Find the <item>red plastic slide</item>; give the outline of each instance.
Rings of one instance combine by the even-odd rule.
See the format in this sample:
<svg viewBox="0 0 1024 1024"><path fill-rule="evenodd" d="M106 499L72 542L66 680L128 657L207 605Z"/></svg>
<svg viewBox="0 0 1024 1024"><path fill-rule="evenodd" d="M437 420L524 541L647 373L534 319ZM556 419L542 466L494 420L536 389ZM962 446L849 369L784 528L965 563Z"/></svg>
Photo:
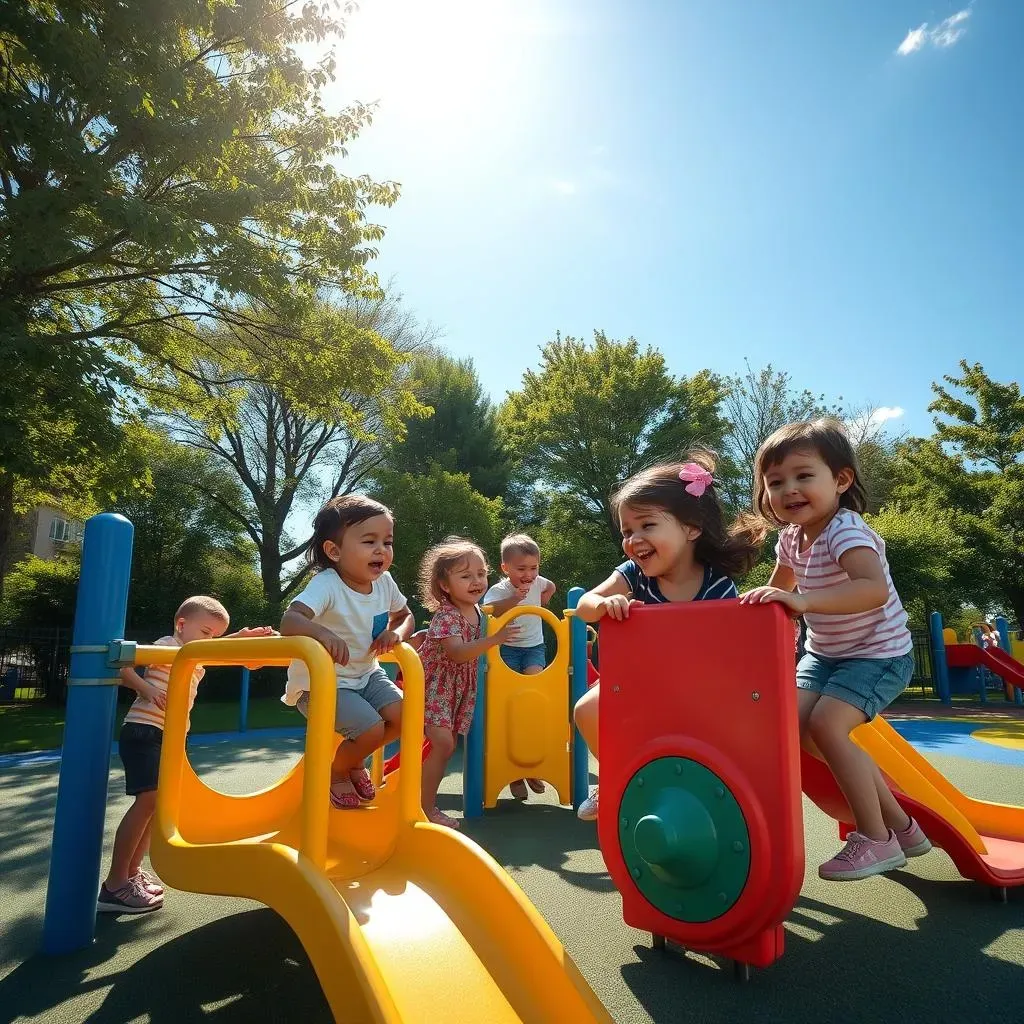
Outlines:
<svg viewBox="0 0 1024 1024"><path fill-rule="evenodd" d="M997 648L985 648L972 644L958 644L946 646L947 663L950 667L965 668L983 666L1015 687L1024 689L1024 665L1017 661L1004 651Z"/></svg>

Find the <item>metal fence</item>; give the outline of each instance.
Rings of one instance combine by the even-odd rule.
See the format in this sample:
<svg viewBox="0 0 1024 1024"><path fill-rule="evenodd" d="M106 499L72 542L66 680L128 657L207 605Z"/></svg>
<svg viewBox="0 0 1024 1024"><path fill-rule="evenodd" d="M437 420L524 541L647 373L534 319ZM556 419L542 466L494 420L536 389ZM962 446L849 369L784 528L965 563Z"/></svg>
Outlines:
<svg viewBox="0 0 1024 1024"><path fill-rule="evenodd" d="M72 629L60 627L16 627L0 625L0 703L46 701L61 703L66 699ZM126 629L126 639L146 642L166 633L165 628Z"/></svg>
<svg viewBox="0 0 1024 1024"><path fill-rule="evenodd" d="M63 700L67 684L70 654L71 630L67 628L46 627L24 628L0 626L0 701L7 702L14 701Z"/></svg>

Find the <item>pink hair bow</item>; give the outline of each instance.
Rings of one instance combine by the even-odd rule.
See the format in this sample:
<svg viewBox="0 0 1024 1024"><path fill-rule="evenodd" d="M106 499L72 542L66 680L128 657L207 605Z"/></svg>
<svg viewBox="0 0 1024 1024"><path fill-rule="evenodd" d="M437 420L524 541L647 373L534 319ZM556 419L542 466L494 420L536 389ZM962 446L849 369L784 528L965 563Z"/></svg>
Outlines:
<svg viewBox="0 0 1024 1024"><path fill-rule="evenodd" d="M708 487L712 486L714 482L712 474L702 466L693 462L687 462L679 472L679 478L686 484L685 488L686 492L698 498L702 496Z"/></svg>

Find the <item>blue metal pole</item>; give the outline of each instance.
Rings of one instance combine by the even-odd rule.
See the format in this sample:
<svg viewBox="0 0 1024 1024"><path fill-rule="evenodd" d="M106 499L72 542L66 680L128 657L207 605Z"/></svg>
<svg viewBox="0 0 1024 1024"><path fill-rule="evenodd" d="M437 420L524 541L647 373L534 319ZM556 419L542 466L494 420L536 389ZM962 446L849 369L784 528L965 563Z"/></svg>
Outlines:
<svg viewBox="0 0 1024 1024"><path fill-rule="evenodd" d="M573 615L570 620L570 701L569 714L571 722L575 704L587 693L587 646L586 623ZM571 778L571 792L574 809L578 809L589 793L589 749L579 730L573 727ZM586 590L580 587L573 587L568 594L568 608L575 609Z"/></svg>
<svg viewBox="0 0 1024 1024"><path fill-rule="evenodd" d="M483 815L484 795L485 727L487 688L487 659L485 654L477 659L477 692L473 720L465 744L463 812L465 818L477 818ZM481 633L486 635L488 618L481 613Z"/></svg>
<svg viewBox="0 0 1024 1024"><path fill-rule="evenodd" d="M116 714L118 669L108 666L109 641L123 636L130 575L133 525L121 515L106 513L92 517L86 525L72 639L68 696L43 930L43 951L48 954L66 953L89 946L94 936L113 728Z"/></svg>
<svg viewBox="0 0 1024 1024"><path fill-rule="evenodd" d="M940 700L944 704L951 704L950 682L943 635L943 623L941 614L937 612L932 612L929 618L929 626L931 647L933 674L937 692Z"/></svg>
<svg viewBox="0 0 1024 1024"><path fill-rule="evenodd" d="M244 733L247 731L248 712L250 688L250 668L243 666L241 673L241 691L239 725L239 732Z"/></svg>

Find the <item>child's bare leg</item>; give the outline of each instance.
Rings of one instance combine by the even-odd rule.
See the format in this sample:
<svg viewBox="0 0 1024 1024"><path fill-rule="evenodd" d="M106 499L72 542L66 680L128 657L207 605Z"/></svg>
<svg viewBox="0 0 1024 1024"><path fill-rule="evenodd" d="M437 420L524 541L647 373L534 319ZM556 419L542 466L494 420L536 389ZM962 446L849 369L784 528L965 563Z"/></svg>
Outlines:
<svg viewBox="0 0 1024 1024"><path fill-rule="evenodd" d="M110 892L115 892L125 886L130 878L134 875L133 860L140 843L148 833L156 805L156 790L137 794L133 803L122 819L116 831L109 872L105 880L105 885Z"/></svg>
<svg viewBox="0 0 1024 1024"><path fill-rule="evenodd" d="M429 816L436 805L437 793L447 765L456 747L456 738L451 730L428 724L425 728L425 736L431 743L431 750L423 761L421 780L421 799L424 812Z"/></svg>
<svg viewBox="0 0 1024 1024"><path fill-rule="evenodd" d="M149 850L151 834L153 823L153 818L151 817L142 835L130 860L129 877L135 877L142 868L142 864Z"/></svg>
<svg viewBox="0 0 1024 1024"><path fill-rule="evenodd" d="M875 778L872 772L873 760L849 738L852 730L865 722L866 716L859 709L834 698L822 695L813 707L808 722L809 735L829 766L850 807L857 831L873 840L884 841L889 837L889 830L884 820Z"/></svg>
<svg viewBox="0 0 1024 1024"><path fill-rule="evenodd" d="M384 723L383 744L389 743L400 738L402 715L402 701L398 700L379 709L379 713Z"/></svg>
<svg viewBox="0 0 1024 1024"><path fill-rule="evenodd" d="M573 714L575 723L593 755L598 758L598 708L600 683L596 683L575 705Z"/></svg>
<svg viewBox="0 0 1024 1024"><path fill-rule="evenodd" d="M877 765L865 754L870 762L870 768L884 823L886 827L898 832L906 829L910 823L909 817L899 804L886 783ZM800 689L798 693L798 709L801 725L801 744L804 750L817 759L828 762L813 740L807 725L814 707L818 702L820 695L813 691Z"/></svg>
<svg viewBox="0 0 1024 1024"><path fill-rule="evenodd" d="M348 779L352 770L363 765L364 760L385 743L385 722L381 721L356 737L343 740L337 749L331 768L331 781L336 782Z"/></svg>

